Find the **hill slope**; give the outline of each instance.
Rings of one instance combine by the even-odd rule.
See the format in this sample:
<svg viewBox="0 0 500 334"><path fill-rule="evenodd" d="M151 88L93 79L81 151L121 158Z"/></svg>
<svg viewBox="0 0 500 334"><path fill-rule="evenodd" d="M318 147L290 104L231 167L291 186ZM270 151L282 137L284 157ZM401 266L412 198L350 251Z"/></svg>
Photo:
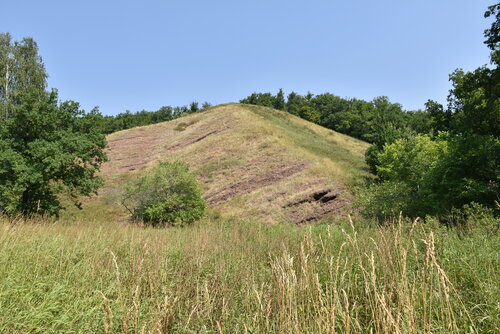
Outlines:
<svg viewBox="0 0 500 334"><path fill-rule="evenodd" d="M83 212L75 213L82 218L126 220L127 214L118 204L125 182L146 173L159 160L180 160L189 164L191 171L197 176L210 207L224 215L242 219L272 222L288 221L299 224L318 219L325 215L343 212L351 200L350 187L357 183L367 174L363 156L367 147L366 143L321 127L284 112L262 107L238 104L226 104L168 122L131 129L111 134L108 138L109 146L107 150L110 161L103 165L102 174L106 183L99 196L85 203Z"/></svg>

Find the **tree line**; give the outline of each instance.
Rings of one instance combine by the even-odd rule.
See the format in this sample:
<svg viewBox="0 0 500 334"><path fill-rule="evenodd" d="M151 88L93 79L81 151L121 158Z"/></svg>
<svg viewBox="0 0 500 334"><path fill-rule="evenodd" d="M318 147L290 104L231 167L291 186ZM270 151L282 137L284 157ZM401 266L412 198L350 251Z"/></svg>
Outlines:
<svg viewBox="0 0 500 334"><path fill-rule="evenodd" d="M208 101L201 104L195 101L188 106L163 106L155 111L149 111L143 110L135 112L127 111L114 116L102 115L96 107L94 110L94 121L102 133L107 134L139 126L143 126L172 120L196 112L206 110L212 106Z"/></svg>

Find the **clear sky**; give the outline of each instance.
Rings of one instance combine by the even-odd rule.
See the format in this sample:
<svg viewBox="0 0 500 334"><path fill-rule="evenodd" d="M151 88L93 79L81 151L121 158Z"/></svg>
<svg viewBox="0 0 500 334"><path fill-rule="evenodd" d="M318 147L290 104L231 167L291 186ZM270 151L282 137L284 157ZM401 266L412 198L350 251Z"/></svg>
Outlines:
<svg viewBox="0 0 500 334"><path fill-rule="evenodd" d="M16 40L28 35L37 41L49 75L49 87L59 89L61 99L70 99L80 102L86 110L98 105L104 114L114 114L128 110L155 110L164 105L184 105L194 100L216 104L237 101L253 92L275 92L282 87L287 95L292 90L302 94L330 92L343 97L355 97L370 100L376 96L385 95L409 109L421 109L428 98L444 102L449 88L448 75L458 67L471 70L488 62L488 49L483 43L483 30L491 25L491 20L483 18L483 12L496 0L310 0L306 1L286 0L239 0L117 1L113 0L59 1L2 1L0 8L0 31L11 33Z"/></svg>

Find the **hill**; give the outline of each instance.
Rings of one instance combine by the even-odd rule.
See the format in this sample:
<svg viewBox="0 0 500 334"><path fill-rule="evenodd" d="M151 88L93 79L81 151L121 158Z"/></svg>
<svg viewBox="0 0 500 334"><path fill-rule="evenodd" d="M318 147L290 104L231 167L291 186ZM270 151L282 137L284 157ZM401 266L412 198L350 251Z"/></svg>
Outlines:
<svg viewBox="0 0 500 334"><path fill-rule="evenodd" d="M367 173L364 161L364 152L368 145L361 141L318 126L285 112L258 106L231 103L219 106L168 122L121 131L108 136L108 162L104 164L101 172L106 184L98 196L85 203L83 212L78 213L71 211L72 216L76 215L86 219L126 219L127 213L118 203L126 182L145 173L160 160L179 160L187 163L199 181L210 207L224 216L272 222L286 221L300 224L319 219L326 215L345 212L352 200L351 188L360 182Z"/></svg>

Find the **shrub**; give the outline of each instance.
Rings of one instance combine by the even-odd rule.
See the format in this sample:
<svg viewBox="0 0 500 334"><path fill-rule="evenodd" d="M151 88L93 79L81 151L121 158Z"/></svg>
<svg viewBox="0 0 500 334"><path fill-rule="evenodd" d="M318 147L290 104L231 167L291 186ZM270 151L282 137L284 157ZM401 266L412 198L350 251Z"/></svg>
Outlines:
<svg viewBox="0 0 500 334"><path fill-rule="evenodd" d="M401 182L387 181L388 182L375 183L365 189L362 190L357 199L357 206L361 208L362 214L368 217L376 218L380 221L390 220L390 219L398 216L401 212L405 213L408 211L411 204L411 190L407 184Z"/></svg>
<svg viewBox="0 0 500 334"><path fill-rule="evenodd" d="M451 210L450 216L444 218L451 218L449 220L467 230L477 229L479 228L486 231L496 234L500 227L500 223L495 214L494 210L490 208L475 202L470 203L465 205L460 209L455 209Z"/></svg>
<svg viewBox="0 0 500 334"><path fill-rule="evenodd" d="M187 165L180 162L160 162L151 173L129 183L125 190L125 194L122 200L123 205L132 213L134 219L143 222L148 225L157 226L182 226L191 223L204 215L206 207L206 203L201 195L201 190L194 176L189 173Z"/></svg>

